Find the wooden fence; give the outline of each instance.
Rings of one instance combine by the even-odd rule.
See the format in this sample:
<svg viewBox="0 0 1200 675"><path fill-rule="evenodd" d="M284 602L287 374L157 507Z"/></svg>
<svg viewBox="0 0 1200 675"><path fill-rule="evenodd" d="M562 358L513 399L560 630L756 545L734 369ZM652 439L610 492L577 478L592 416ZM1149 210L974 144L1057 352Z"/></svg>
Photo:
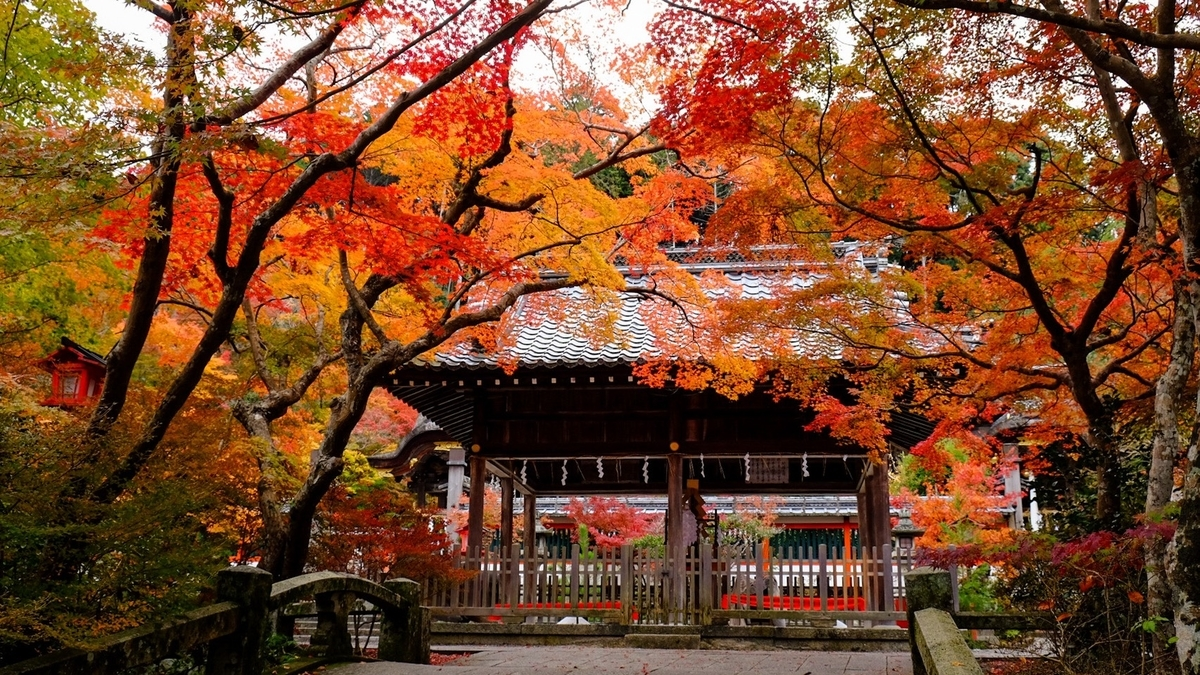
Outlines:
<svg viewBox="0 0 1200 675"><path fill-rule="evenodd" d="M905 611L903 574L911 568L911 552L886 546L866 552L850 550L846 557L831 558L824 545L807 550L791 547L773 549L765 542L754 547L691 547L679 561L660 550L630 547L597 547L582 552L577 544L540 553L515 547L510 551L472 550L457 557L456 566L465 580L457 583L429 582L424 588L424 602L436 616L484 617L494 621L540 620L547 621L576 616L594 622L633 624L709 625L715 622L767 620L830 625L838 621L854 626L903 621Z"/></svg>

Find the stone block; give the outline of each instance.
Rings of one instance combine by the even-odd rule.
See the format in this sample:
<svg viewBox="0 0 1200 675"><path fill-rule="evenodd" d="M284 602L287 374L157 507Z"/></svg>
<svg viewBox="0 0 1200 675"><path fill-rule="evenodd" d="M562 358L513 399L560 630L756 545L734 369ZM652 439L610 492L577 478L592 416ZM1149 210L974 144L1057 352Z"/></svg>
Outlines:
<svg viewBox="0 0 1200 675"><path fill-rule="evenodd" d="M948 612L938 609L929 608L915 612L915 635L921 662L929 675L983 675L983 670L974 658L968 645Z"/></svg>
<svg viewBox="0 0 1200 675"><path fill-rule="evenodd" d="M270 629L270 615L269 604L272 587L272 575L267 571L248 566L237 566L222 570L217 575L217 595L220 601L233 602L239 606L238 629L233 634L213 641L210 645L210 652L205 671L210 675L260 675L265 667L263 648Z"/></svg>
<svg viewBox="0 0 1200 675"><path fill-rule="evenodd" d="M626 635L623 641L625 646L646 649L699 649L701 645L701 637L699 632L689 634L669 633L633 633Z"/></svg>

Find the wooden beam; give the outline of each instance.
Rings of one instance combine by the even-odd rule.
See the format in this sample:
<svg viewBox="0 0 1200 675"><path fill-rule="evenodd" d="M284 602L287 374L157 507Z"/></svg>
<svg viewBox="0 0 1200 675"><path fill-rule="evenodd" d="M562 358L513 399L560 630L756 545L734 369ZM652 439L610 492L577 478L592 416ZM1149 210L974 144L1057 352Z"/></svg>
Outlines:
<svg viewBox="0 0 1200 675"><path fill-rule="evenodd" d="M823 495L827 494L848 495L855 494L854 485L849 482L839 483L829 482L815 483L811 481L789 484L749 484L737 481L723 482L715 482L708 480L703 483L704 494L736 495ZM642 481L615 483L588 483L576 485L561 486L557 481L547 480L532 486L537 494L545 496L605 496L661 494L668 488L664 482L652 480L648 485Z"/></svg>
<svg viewBox="0 0 1200 675"><path fill-rule="evenodd" d="M668 446L668 439L643 441L615 442L560 442L552 443L522 442L508 442L494 438L482 441L481 454L492 459L532 459L593 458L621 458L662 457L672 454ZM840 459L845 456L860 458L865 454L863 448L842 446L827 438L818 438L810 442L801 442L796 439L783 439L759 441L733 441L681 442L678 454L693 456L703 454L707 457L741 457L751 448L753 456L795 456L808 453L810 462L821 457Z"/></svg>
<svg viewBox="0 0 1200 675"><path fill-rule="evenodd" d="M513 482L514 490L522 494L529 494L536 491L528 484L519 480L519 469L512 466L512 463L499 460L488 461L487 468L490 474L503 478L510 478Z"/></svg>

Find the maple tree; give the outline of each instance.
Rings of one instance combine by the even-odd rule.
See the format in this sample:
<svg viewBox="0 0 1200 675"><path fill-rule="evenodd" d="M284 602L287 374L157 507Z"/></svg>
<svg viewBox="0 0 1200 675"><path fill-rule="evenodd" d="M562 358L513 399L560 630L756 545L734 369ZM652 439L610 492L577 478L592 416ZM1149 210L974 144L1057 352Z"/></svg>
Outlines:
<svg viewBox="0 0 1200 675"><path fill-rule="evenodd" d="M1177 459L1183 453L1186 463L1174 545L1176 562L1170 576L1184 599L1174 607L1176 628L1183 634L1180 662L1186 672L1200 672L1200 659L1195 652L1196 621L1194 608L1200 597L1200 580L1194 572L1200 559L1200 452L1194 432L1186 448L1179 430L1180 406L1190 405L1183 395L1194 365L1198 291L1196 268L1200 243L1200 180L1194 166L1200 143L1191 113L1196 81L1188 64L1200 42L1190 25L1191 8L1169 0L1153 3L1118 4L1045 2L1037 6L1014 3L997 4L959 0L900 2L923 13L958 10L955 22L968 34L1007 14L1012 20L993 25L1028 26L1037 40L1029 42L1036 64L1069 64L1092 79L1103 105L1100 109L1112 132L1118 160L1134 212L1147 223L1142 235L1154 249L1158 244L1173 261L1173 317L1164 370L1155 382L1155 437L1145 510L1152 515L1166 506L1171 496L1171 475ZM1154 236L1154 221L1164 213L1154 205L1164 194L1172 197L1177 229ZM1169 610L1163 590L1151 581L1152 611ZM1163 576L1162 551L1150 549L1152 579ZM1143 110L1150 123L1140 128L1134 124ZM1155 648L1162 652L1168 647L1160 641Z"/></svg>
<svg viewBox="0 0 1200 675"><path fill-rule="evenodd" d="M896 481L900 489L892 498L893 503L911 509L913 522L926 531L915 543L919 548L943 548L951 544L959 546L970 544L991 545L1006 542L1012 535L1003 508L1013 507L1016 495L1004 496L1000 476L1006 467L990 444L972 434L960 432L952 435L937 435L915 446L898 467Z"/></svg>
<svg viewBox="0 0 1200 675"><path fill-rule="evenodd" d="M344 571L380 582L390 578L401 577L422 581L451 578L455 573L453 560L447 555L450 549L449 538L431 511L417 507L411 495L389 476L369 468L363 455L351 451L347 460L347 469L329 495L322 502L319 510L311 563L315 569Z"/></svg>
<svg viewBox="0 0 1200 675"><path fill-rule="evenodd" d="M121 178L106 171L94 171L84 168L117 165L131 144L111 129L127 121L121 114L105 109L105 99L141 85L140 71L125 66L141 61L145 55L120 36L98 29L90 12L76 2L47 1L34 6L15 2L4 7L4 48L0 58L0 139L6 151L0 159L0 225L5 233L0 246L0 348L7 365L38 358L67 333L94 347L95 327L110 324L103 312L111 308L110 293L119 292L119 278L107 255L88 246L81 238L94 223L97 199L121 191Z"/></svg>
<svg viewBox="0 0 1200 675"><path fill-rule="evenodd" d="M1020 14L1029 7L966 2L920 3L915 13L889 2L846 2L828 7L824 23L849 25L853 51L841 54L829 43L812 60L794 65L780 91L791 96L760 105L731 130L716 122L689 132L724 134L732 193L711 218L706 237L738 245L785 242L813 258L813 285L776 294L764 323L762 302L729 300L723 325L771 347L774 359L669 367L703 386L724 380L750 382L776 368L776 392L800 398L819 412L815 425L884 453L887 411L917 406L968 425L991 421L1003 409L1040 421L1026 432L1045 441L1068 432L1085 438L1095 470L1095 517L1101 527L1119 528L1121 480L1114 419L1145 398L1156 398L1156 434L1144 511L1153 518L1168 504L1179 450L1178 414L1194 353L1189 242L1194 214L1185 213L1191 170L1178 163L1180 148L1189 148L1184 117L1168 109L1188 94L1190 77L1172 64L1188 37L1155 35L1140 27L1063 19L1063 33L1036 23L1001 29L993 22L935 16L927 11L939 7ZM1162 551L1149 548L1152 611L1168 613ZM1129 69L1156 39L1162 65L1154 75L1139 76ZM1113 53L1078 31L1086 22L1099 33L1142 46ZM827 353L796 355L790 341L796 334L828 340ZM1187 552L1189 496L1181 501L1179 551ZM1141 86L1120 90L1113 77L1142 77ZM725 20L726 27L755 37L756 27ZM845 373L830 388L829 370ZM1168 650L1168 632L1155 645ZM1170 122L1175 136L1159 131Z"/></svg>
<svg viewBox="0 0 1200 675"><path fill-rule="evenodd" d="M592 496L585 499L571 498L563 512L578 524L585 526L589 537L598 546L622 546L655 531L660 524L661 519L640 510L619 499Z"/></svg>
<svg viewBox="0 0 1200 675"><path fill-rule="evenodd" d="M621 132L619 112L611 106L579 124L583 111L533 103L519 110L510 92L490 136L481 141L479 128L445 124L419 116L382 138L389 152L371 156L380 162L373 179L354 189L357 206L333 221L346 233L353 224L377 235L361 254L322 248L321 232L311 229L281 230L301 246L279 260L290 269L265 272L264 280L278 280L276 290L291 288L313 318L340 312L338 338L325 339L314 322L307 330L311 364L288 379L272 371L258 318L263 310L283 321L292 314L248 300L243 308L249 352L257 379L265 388L234 405L235 416L262 443L260 499L267 524L264 566L281 575L294 575L304 568L314 510L341 469L341 456L373 392L390 370L443 343L450 347L463 339L489 341L487 332L465 330L496 319L523 294L585 284L609 285L625 283L611 268L616 250L628 257L655 255L654 246L674 230L686 227L687 195L669 174L650 162L632 141L639 131ZM297 404L330 365L345 379L306 479L285 498L273 484L272 466L280 463L269 426ZM466 101L478 102L482 85L507 87L506 75L493 73L481 81L463 80L422 115L447 114ZM393 207L382 198L398 191L413 205L406 237L379 226L378 216L361 211L369 206ZM638 183L616 199L585 179L619 163L637 171ZM578 164L596 142L593 128L601 115L615 140L581 170ZM342 294L335 299L315 278L340 278ZM539 270L564 270L567 276L538 279ZM287 329L278 336L293 340L295 332Z"/></svg>
<svg viewBox="0 0 1200 675"><path fill-rule="evenodd" d="M518 139L532 149L512 161L514 102L507 80L513 57L529 36L527 29L552 3L542 0L527 4L472 2L428 12L425 8L367 3L253 10L234 3L200 7L139 3L166 26L166 53L153 64L162 79L161 99L127 116L143 125L126 131L154 138L144 153L121 158L131 167L123 177L133 189L110 203L92 236L122 247L133 278L129 302L89 426L90 464L109 467L107 475L77 472L63 492L68 499L111 505L123 495L154 455L209 369L231 338L238 320L266 308L283 317L291 299L270 286L271 266L286 266L293 273L335 261L345 299L321 307L339 318L340 339L322 341L307 371L272 374L262 356L261 332L251 319L244 329L266 394L245 397L233 410L267 450L259 455L272 460L269 424L285 414L333 361L348 382L333 402L309 477L288 500L286 524L269 517L272 529L288 529L288 562L272 563L288 575L303 569L314 509L341 469L341 456L373 390L388 371L444 342L458 331L496 319L523 294L587 283L615 284L609 251L620 238L652 243L681 222L652 177L639 178L638 190L659 198L649 207L614 209L576 185L610 166L640 157L651 168L640 130L579 131L567 154L597 151L571 174L535 157L542 138ZM153 413L135 422L142 430L123 453L107 441L133 391L135 367L148 351L157 316L190 318L189 353L162 386ZM266 38L265 26L277 31L317 35L298 49L283 49ZM413 138L425 159L453 147L433 164L407 163L416 156L393 151ZM537 205L548 193L578 221ZM615 110L586 113L595 125L612 120ZM375 314L396 308L403 319L380 322ZM540 279L544 269L566 270L565 278ZM549 181L536 173L549 167L560 173Z"/></svg>

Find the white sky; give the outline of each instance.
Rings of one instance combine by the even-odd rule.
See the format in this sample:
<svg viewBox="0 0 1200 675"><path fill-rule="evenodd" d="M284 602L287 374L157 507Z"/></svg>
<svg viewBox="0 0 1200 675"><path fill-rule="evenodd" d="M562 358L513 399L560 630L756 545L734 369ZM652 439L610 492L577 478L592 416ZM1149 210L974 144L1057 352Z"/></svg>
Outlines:
<svg viewBox="0 0 1200 675"><path fill-rule="evenodd" d="M161 49L165 44L165 35L157 25L162 24L148 12L128 4L122 0L83 0L83 4L92 10L97 15L97 21L101 27L112 32L121 33L139 42L148 49Z"/></svg>
<svg viewBox="0 0 1200 675"><path fill-rule="evenodd" d="M607 60L615 51L645 42L648 38L647 24L661 5L655 0L631 0L619 16L613 16L611 11L585 5L549 19L558 23L569 16L580 25L587 27L582 36L589 44L585 47L595 54L598 79L619 97L627 99L633 98L635 94L619 82L615 75L605 72ZM82 0L83 4L94 12L101 27L112 32L121 34L152 51L161 52L165 45L165 24L143 9L137 7L124 0ZM549 64L538 49L524 49L516 64L513 83L520 88L532 89L544 86L552 75ZM646 108L657 104L652 100L627 101L627 110L635 117L648 117ZM577 58L584 54L584 47L577 47Z"/></svg>

